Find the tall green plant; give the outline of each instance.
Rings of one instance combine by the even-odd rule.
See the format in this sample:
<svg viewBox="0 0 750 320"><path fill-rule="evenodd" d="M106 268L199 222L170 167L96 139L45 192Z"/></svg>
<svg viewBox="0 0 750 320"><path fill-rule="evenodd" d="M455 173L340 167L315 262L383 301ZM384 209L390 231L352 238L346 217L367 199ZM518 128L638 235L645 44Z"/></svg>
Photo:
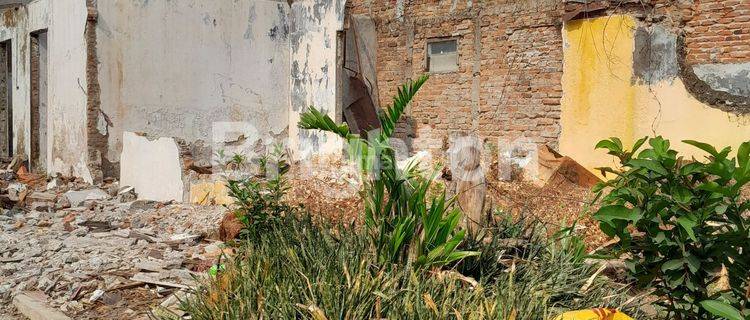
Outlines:
<svg viewBox="0 0 750 320"><path fill-rule="evenodd" d="M678 156L678 152L671 149L669 141L659 137L648 139L648 147L639 151L648 138L639 139L630 151L624 149L620 140L616 138L599 142L596 147L604 149L620 160L623 169L603 168L601 172L614 174L615 178L594 188L601 194L608 187L610 191L603 199L603 205L594 216L600 222L601 230L608 235L618 237L619 241L616 253L626 253L629 272L640 285L654 287L656 294L666 298L662 303L674 319L712 319L717 316L732 319L750 318L748 291L748 277L750 273L750 202L742 199L740 191L750 180L750 142L742 143L735 158L730 158L731 147L719 151L707 144L689 140L683 141L708 153L706 161L689 161ZM728 272L729 287L723 287L716 284L723 266Z"/></svg>
<svg viewBox="0 0 750 320"><path fill-rule="evenodd" d="M234 199L234 212L238 219L245 227L240 235L244 237L264 231L272 224L277 223L282 215L291 213L294 209L282 199L290 188L286 178L289 168L286 158L286 152L283 147L279 145L271 152L262 156L258 160L258 166L259 172L253 176L236 179L227 178L228 195Z"/></svg>
<svg viewBox="0 0 750 320"><path fill-rule="evenodd" d="M402 86L393 100L392 104L379 114L381 127L380 132L368 133L368 140L351 133L346 124L336 124L331 118L313 107L302 115L298 126L303 129L315 129L333 133L345 139L349 143L351 157L359 163L365 177L365 224L370 233L381 263L411 262L424 267L439 266L474 254L476 253L455 250L465 235L464 231L455 230L461 213L452 207L452 200L446 198L444 194L436 198L428 198L428 192L436 175L425 177L417 168L414 162L402 170L396 166L395 150L389 145L397 124L408 105L429 77L425 75Z"/></svg>

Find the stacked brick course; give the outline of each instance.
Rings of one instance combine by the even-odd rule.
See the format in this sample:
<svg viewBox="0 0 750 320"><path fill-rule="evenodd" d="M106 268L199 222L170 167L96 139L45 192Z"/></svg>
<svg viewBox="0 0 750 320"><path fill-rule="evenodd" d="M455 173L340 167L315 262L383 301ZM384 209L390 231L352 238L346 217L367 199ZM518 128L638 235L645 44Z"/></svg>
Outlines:
<svg viewBox="0 0 750 320"><path fill-rule="evenodd" d="M703 63L727 63L750 62L750 0L696 0L692 7L692 17L687 23L686 33L687 61L692 64Z"/></svg>
<svg viewBox="0 0 750 320"><path fill-rule="evenodd" d="M402 127L402 135L421 134L413 141L414 148L423 149L429 143L435 148L435 141L446 141L455 134L475 133L483 138L525 139L538 143L556 145L559 128L562 67L561 2L557 0L491 1L437 1L423 0L407 1L403 7L393 1L378 1L354 0L349 7L352 14L367 14L374 18L378 31L378 82L382 106L386 105L398 86L407 80L426 72L426 42L438 38L454 38L458 40L459 68L456 72L433 74L419 95ZM430 137L423 137L426 128Z"/></svg>

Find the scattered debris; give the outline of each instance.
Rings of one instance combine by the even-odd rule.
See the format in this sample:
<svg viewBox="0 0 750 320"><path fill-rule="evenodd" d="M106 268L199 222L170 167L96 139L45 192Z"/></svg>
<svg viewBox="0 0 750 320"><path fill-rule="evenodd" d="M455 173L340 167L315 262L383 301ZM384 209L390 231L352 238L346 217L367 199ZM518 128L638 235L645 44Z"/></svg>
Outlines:
<svg viewBox="0 0 750 320"><path fill-rule="evenodd" d="M99 319L105 314L143 320L152 307L172 298L175 289L186 289L195 285L195 277L217 262L222 250L217 240L208 241L204 238L218 237L217 227L227 208L217 206L204 206L135 200L135 189L131 187L120 187L113 181L93 187L78 180L52 178L50 182L29 184L16 180L3 181L3 177L16 178L12 175L0 173L0 180L12 187L0 189L0 259L0 304L13 305L24 315L33 319L94 319ZM165 309L176 312L176 303ZM38 292L34 296L27 292Z"/></svg>

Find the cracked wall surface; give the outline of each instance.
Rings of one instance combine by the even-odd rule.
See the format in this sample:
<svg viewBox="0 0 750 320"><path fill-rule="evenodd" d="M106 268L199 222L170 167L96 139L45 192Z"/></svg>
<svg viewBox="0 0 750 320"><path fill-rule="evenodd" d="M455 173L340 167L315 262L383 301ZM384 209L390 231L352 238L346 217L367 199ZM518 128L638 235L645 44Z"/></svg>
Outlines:
<svg viewBox="0 0 750 320"><path fill-rule="evenodd" d="M109 133L107 159L112 162L118 162L122 148L122 136L124 131L143 132L156 137L177 137L191 142L201 141L210 146L212 129L216 122L245 122L254 127L253 136L245 137L254 143L262 140L265 145L286 137L289 120L289 94L290 80L289 47L290 27L288 19L289 6L286 2L266 0L246 1L220 1L187 0L183 1L98 1L97 39L102 113L107 120Z"/></svg>

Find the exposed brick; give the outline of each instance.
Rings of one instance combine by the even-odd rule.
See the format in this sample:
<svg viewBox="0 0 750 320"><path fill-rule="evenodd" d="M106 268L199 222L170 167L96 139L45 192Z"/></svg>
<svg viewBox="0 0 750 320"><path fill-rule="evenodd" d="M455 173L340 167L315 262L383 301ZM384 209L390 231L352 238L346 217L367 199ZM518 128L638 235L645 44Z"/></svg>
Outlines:
<svg viewBox="0 0 750 320"><path fill-rule="evenodd" d="M400 84L425 72L425 46L430 38L451 37L458 39L459 66L458 72L434 74L420 92L409 115L413 131L430 128L430 140L439 139L446 140L455 133L473 132L483 138L498 137L513 139L524 137L540 143L557 144L557 135L549 132L558 132L560 106L562 69L561 2L556 0L533 1L474 1L470 7L463 1L453 3L445 1L414 0L405 5L403 19L396 19L394 4L388 1L354 0L351 5L350 13L371 15L376 22L378 38L378 86L382 105L390 99ZM411 24L414 31L412 47L406 48L407 39ZM478 97L473 94L475 77L479 80ZM425 145L418 136L412 144L417 148ZM473 72L477 57L480 72ZM475 37L478 33L480 46L475 46Z"/></svg>
<svg viewBox="0 0 750 320"><path fill-rule="evenodd" d="M688 64L711 63L733 63L750 61L750 39L736 35L750 34L750 11L746 10L750 7L750 0L702 0L695 1L692 7L693 13L692 18L686 24L686 32L687 60Z"/></svg>

